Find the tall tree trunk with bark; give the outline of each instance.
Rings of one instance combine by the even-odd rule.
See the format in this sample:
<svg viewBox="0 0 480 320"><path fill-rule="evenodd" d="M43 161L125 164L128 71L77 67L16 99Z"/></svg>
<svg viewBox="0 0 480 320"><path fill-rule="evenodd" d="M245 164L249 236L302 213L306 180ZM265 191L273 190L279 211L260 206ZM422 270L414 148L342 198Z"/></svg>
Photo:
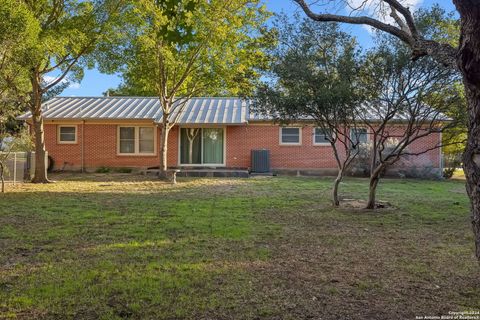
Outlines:
<svg viewBox="0 0 480 320"><path fill-rule="evenodd" d="M32 94L30 104L30 109L32 116L32 121L35 140L35 172L32 181L34 183L49 183L47 175L47 166L45 142L44 131L44 122L41 109L42 105L42 90L40 86L40 75L36 72L31 80L32 86Z"/></svg>
<svg viewBox="0 0 480 320"><path fill-rule="evenodd" d="M168 121L168 115L167 117L163 117L162 121L161 142L160 155L159 178L163 179L167 179L168 162L168 156L167 158L168 150L168 138L170 129L170 125Z"/></svg>
<svg viewBox="0 0 480 320"><path fill-rule="evenodd" d="M1 188L1 193L5 193L5 187L4 170L4 165L2 161L0 161L0 172Z"/></svg>
<svg viewBox="0 0 480 320"><path fill-rule="evenodd" d="M187 130L187 136L189 143L189 149L188 156L189 164L193 164L193 145L194 141L197 136L200 129L196 128L191 128Z"/></svg>
<svg viewBox="0 0 480 320"><path fill-rule="evenodd" d="M480 4L475 0L453 0L461 16L461 34L457 62L458 66L462 73L468 105L468 112L469 118L467 143L463 159L463 165L466 178L466 189L471 202L471 219L475 239L476 253L476 257L480 260L480 31Z"/></svg>
<svg viewBox="0 0 480 320"><path fill-rule="evenodd" d="M334 206L339 206L340 204L339 198L338 195L339 184L340 184L343 178L343 172L344 172L343 168L339 168L339 170L336 178L334 182L334 185L332 194L332 198Z"/></svg>
<svg viewBox="0 0 480 320"><path fill-rule="evenodd" d="M375 209L376 205L376 192L380 177L385 167L382 165L380 165L372 171L370 176L369 187L369 194L366 209Z"/></svg>

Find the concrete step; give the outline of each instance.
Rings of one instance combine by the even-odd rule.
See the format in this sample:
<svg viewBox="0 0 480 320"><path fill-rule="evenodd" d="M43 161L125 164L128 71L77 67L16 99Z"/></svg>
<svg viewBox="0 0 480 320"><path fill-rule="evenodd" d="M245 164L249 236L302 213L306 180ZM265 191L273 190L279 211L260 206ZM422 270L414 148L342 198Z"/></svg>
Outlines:
<svg viewBox="0 0 480 320"><path fill-rule="evenodd" d="M219 169L183 169L185 170L179 169L181 170L177 173L177 177L231 177L248 178L249 174L248 170L241 170ZM158 175L158 169L149 169L142 172L143 174L150 175Z"/></svg>

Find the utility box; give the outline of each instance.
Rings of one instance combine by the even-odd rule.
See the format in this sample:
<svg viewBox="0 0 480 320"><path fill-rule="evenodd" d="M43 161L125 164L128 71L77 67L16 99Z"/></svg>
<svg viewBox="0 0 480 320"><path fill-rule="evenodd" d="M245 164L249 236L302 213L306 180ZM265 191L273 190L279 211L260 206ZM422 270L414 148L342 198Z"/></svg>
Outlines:
<svg viewBox="0 0 480 320"><path fill-rule="evenodd" d="M270 150L264 149L260 150L251 150L251 172L254 173L269 173L270 171Z"/></svg>

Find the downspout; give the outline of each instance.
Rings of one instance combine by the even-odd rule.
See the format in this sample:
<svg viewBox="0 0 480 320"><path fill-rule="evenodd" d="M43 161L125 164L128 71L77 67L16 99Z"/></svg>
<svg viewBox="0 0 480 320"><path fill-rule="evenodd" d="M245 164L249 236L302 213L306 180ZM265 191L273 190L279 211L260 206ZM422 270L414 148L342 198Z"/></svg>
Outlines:
<svg viewBox="0 0 480 320"><path fill-rule="evenodd" d="M85 169L84 155L85 149L85 138L84 140L85 134L85 120L82 120L82 126L81 149L81 172L84 173Z"/></svg>
<svg viewBox="0 0 480 320"><path fill-rule="evenodd" d="M439 178L442 178L443 176L444 163L443 160L444 160L443 153L443 141L442 132L440 132L439 135L439 140L440 145L439 152L439 168L440 166Z"/></svg>

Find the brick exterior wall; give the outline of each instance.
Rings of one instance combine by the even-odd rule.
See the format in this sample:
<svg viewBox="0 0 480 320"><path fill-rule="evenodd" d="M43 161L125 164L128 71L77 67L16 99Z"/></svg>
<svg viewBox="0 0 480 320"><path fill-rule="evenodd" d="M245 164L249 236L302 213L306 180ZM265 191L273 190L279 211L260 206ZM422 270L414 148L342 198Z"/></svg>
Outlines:
<svg viewBox="0 0 480 320"><path fill-rule="evenodd" d="M336 164L331 146L323 146L313 145L313 127L303 127L301 130L302 145L281 145L279 140L280 138L280 131L279 126L271 125L249 125L240 127L227 127L227 163L234 167L250 167L250 151L253 149L270 149L271 167L277 169L299 169L328 168L336 168Z"/></svg>
<svg viewBox="0 0 480 320"><path fill-rule="evenodd" d="M250 124L241 126L229 126L226 130L226 167L245 168L250 167L250 153L252 149L269 149L271 156L271 167L275 169L335 169L336 165L331 146L319 146L313 144L313 126L303 126L301 130L302 144L298 146L292 146L280 145L279 140L280 133L278 126L270 124ZM128 125L116 123L92 123L86 122L86 124L77 123L77 144L59 144L57 140L57 126L60 124L52 123L45 124L45 131L46 149L55 161L55 169L76 170L81 169L82 149L82 139L84 136L84 167L90 170L101 166L112 167L126 167L145 168L159 165L159 157L160 129L157 129L157 147L155 156L117 155L117 125ZM440 151L436 149L419 156L412 157L403 164L413 166L428 166L436 168L440 168ZM168 147L168 165L172 167L178 165L178 128L174 127L170 132ZM413 153L436 145L440 138L440 134L433 134L413 143L410 148ZM85 133L81 132L85 127Z"/></svg>
<svg viewBox="0 0 480 320"><path fill-rule="evenodd" d="M82 139L85 138L84 149L84 166L87 170L97 168L102 166L109 167L124 167L145 168L159 165L160 137L161 130L157 129L157 137L156 156L147 155L143 156L137 155L117 155L117 128L119 125L128 126L128 124L87 124L77 124L77 144L59 144L57 138L57 129L59 125L55 124L45 124L45 138L46 148L50 156L54 159L55 165L54 169L77 170L81 169ZM169 166L173 166L177 164L178 144L178 129L175 127L170 130L168 149L168 160ZM83 126L86 129L84 135L82 134ZM137 126L142 126L142 124L131 124ZM143 124L144 127L152 124Z"/></svg>

